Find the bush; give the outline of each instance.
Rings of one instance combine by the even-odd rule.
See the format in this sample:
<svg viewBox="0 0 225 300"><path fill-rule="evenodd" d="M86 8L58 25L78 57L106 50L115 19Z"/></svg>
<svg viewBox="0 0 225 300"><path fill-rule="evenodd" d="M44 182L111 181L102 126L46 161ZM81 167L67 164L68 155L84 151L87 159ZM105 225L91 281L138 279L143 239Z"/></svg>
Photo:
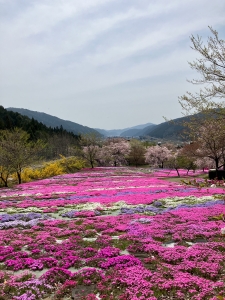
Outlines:
<svg viewBox="0 0 225 300"><path fill-rule="evenodd" d="M77 171L83 168L85 165L84 161L75 157L69 157L67 158L61 155L61 159L52 162L46 163L41 167L37 168L25 168L22 173L22 181L24 182L28 182L37 179L42 179L51 177L63 174L72 173ZM16 178L17 174L13 174L13 178L17 179Z"/></svg>

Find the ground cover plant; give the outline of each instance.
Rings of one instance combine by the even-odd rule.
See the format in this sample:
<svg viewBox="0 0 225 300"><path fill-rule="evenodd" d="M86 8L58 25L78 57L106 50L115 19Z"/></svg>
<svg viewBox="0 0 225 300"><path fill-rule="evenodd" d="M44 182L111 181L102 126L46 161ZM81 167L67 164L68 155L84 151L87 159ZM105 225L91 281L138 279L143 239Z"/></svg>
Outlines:
<svg viewBox="0 0 225 300"><path fill-rule="evenodd" d="M197 184L193 178L200 175L201 171L191 172L186 176L186 170L180 171L181 177L187 176L185 182L172 182L163 179L176 176L176 172L162 169L153 171L146 169L136 169L121 167L85 169L77 173L57 176L47 179L22 184L10 189L0 189L0 300L77 299L107 299L111 300L160 299L225 299L225 221L224 186L222 182L218 183Z"/></svg>

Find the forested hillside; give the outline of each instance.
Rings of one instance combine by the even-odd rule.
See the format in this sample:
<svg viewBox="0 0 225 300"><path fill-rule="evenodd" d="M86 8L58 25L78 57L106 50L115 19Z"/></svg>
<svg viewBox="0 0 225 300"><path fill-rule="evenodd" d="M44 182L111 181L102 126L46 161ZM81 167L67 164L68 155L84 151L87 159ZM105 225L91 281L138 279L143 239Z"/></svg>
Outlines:
<svg viewBox="0 0 225 300"><path fill-rule="evenodd" d="M0 130L12 129L19 128L23 130L29 134L29 140L32 141L42 140L46 145L42 154L45 159L51 159L57 157L61 154L66 156L72 154L74 146L79 146L80 135L75 135L74 133L66 131L62 126L58 127L51 128L36 120L31 119L16 112L6 110L3 106L0 106Z"/></svg>
<svg viewBox="0 0 225 300"><path fill-rule="evenodd" d="M61 127L61 126L66 130L70 132L72 132L76 135L93 133L95 134L99 134L97 131L89 127L81 125L71 121L64 120L59 118L42 112L32 111L27 109L19 108L13 108L11 107L6 110L11 111L19 113L24 116L26 116L30 118L32 118L44 124L48 127L56 128L57 127Z"/></svg>
<svg viewBox="0 0 225 300"><path fill-rule="evenodd" d="M79 139L79 135L75 135L75 134L64 129L62 126L58 127L59 126L53 127L48 127L44 124L40 122L39 122L33 118L30 118L17 112L9 111L2 106L0 106L0 129L11 129L17 127L22 129L29 133L32 140L37 139L44 136L49 135L56 133L58 134L59 133L63 135L67 135L77 139Z"/></svg>

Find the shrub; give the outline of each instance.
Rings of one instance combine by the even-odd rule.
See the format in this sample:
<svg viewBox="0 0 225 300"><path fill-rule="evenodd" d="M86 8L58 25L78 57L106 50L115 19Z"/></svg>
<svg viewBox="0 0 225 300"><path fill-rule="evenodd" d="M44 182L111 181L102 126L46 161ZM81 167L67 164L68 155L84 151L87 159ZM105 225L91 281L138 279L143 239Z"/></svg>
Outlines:
<svg viewBox="0 0 225 300"><path fill-rule="evenodd" d="M83 168L85 165L84 161L75 157L69 157L67 158L63 156L60 156L61 158L55 161L46 163L41 167L37 168L25 168L22 173L22 181L24 182L28 182L37 179L42 179L51 177L64 174L71 173L75 172ZM18 175L14 174L13 173L13 178L16 179Z"/></svg>

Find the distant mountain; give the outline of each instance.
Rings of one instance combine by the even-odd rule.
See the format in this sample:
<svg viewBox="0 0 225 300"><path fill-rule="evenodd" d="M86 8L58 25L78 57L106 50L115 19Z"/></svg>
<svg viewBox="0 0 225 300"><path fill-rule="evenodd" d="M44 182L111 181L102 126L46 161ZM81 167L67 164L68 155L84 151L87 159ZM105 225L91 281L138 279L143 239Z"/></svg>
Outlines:
<svg viewBox="0 0 225 300"><path fill-rule="evenodd" d="M140 136L144 136L148 134L147 133L155 127L159 126L157 125L150 125L144 128L139 132Z"/></svg>
<svg viewBox="0 0 225 300"><path fill-rule="evenodd" d="M124 130L133 129L143 129L149 126L157 126L155 124L151 123L147 123L145 124L137 125L135 126L124 129Z"/></svg>
<svg viewBox="0 0 225 300"><path fill-rule="evenodd" d="M152 126L144 128L139 134L142 136L148 136L156 138L174 140L179 140L185 139L185 137L184 132L185 128L183 125L184 122L186 122L190 121L191 116L186 116L188 117L185 117L174 119L170 121L167 121L153 127Z"/></svg>
<svg viewBox="0 0 225 300"><path fill-rule="evenodd" d="M108 132L110 130L106 131L108 130L93 128L102 135L106 137L110 136L108 134Z"/></svg>
<svg viewBox="0 0 225 300"><path fill-rule="evenodd" d="M9 111L17 112L21 114L30 118L32 118L44 124L49 127L53 128L62 126L64 129L77 135L82 134L92 133L99 134L99 132L89 127L85 126L69 121L60 119L60 118L41 112L33 111L27 109L19 108L15 108L9 107L11 108L5 108Z"/></svg>
<svg viewBox="0 0 225 300"><path fill-rule="evenodd" d="M149 126L142 128L144 129L139 128L141 129L134 129L136 128L126 130L121 133L120 136L123 137L137 137L144 136L143 131L144 133L146 129L147 131L151 128L153 128L158 125L150 124L152 125L147 125Z"/></svg>
<svg viewBox="0 0 225 300"><path fill-rule="evenodd" d="M119 135L122 137L137 137L139 136L142 129L129 129L124 131Z"/></svg>
<svg viewBox="0 0 225 300"><path fill-rule="evenodd" d="M115 129L109 130L99 129L95 128L98 132L108 137L117 137L121 136L125 137L130 136L130 137L135 136L137 136L131 133L138 133L138 131L143 129L147 127L148 126L155 126L155 125L151 123L148 123L146 124L137 125L135 126L122 129ZM129 134L124 134L124 132L127 132L127 130ZM129 131L132 130L133 130L134 128L134 131Z"/></svg>

